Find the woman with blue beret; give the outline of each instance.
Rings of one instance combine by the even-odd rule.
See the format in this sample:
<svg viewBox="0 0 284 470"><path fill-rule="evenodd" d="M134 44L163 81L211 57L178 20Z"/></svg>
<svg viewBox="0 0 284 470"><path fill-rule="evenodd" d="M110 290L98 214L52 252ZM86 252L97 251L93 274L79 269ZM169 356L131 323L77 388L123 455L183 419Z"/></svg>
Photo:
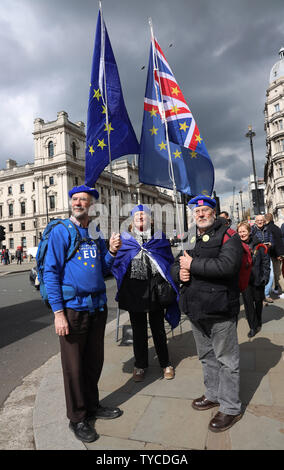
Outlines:
<svg viewBox="0 0 284 470"><path fill-rule="evenodd" d="M151 224L151 211L146 205L137 205L132 211L133 222L129 232L122 232L121 237L122 245L113 264L112 271L117 281L118 292L117 297L119 308L129 312L133 335L133 347L135 360L133 376L135 382L142 382L148 365L148 351L147 312L149 316L149 322L158 359L165 379L174 379L174 369L170 364L164 320L166 308L166 318L173 328L179 323L180 314L176 298L178 294L178 290L170 275L170 267L174 260L169 242L161 231L154 233Z"/></svg>

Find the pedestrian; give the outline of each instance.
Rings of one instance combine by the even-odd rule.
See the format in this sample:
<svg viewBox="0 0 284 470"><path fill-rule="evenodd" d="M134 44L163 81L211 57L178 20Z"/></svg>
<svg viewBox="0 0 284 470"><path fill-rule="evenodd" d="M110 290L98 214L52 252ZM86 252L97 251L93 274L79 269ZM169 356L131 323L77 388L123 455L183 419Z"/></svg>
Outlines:
<svg viewBox="0 0 284 470"><path fill-rule="evenodd" d="M18 248L16 251L17 264L22 263L22 251Z"/></svg>
<svg viewBox="0 0 284 470"><path fill-rule="evenodd" d="M268 231L272 234L273 240L273 245L269 249L269 254L272 260L274 276L274 288L273 292L276 294L281 294L282 289L280 284L281 272L281 261L284 256L284 246L281 229L275 224L273 220L273 216L270 212L264 215L265 219L266 225Z"/></svg>
<svg viewBox="0 0 284 470"><path fill-rule="evenodd" d="M176 302L177 289L172 280L169 272L170 266L174 261L169 242L161 231L154 234L151 225L151 211L146 205L137 205L132 211L133 222L130 227L131 233L125 232L121 234L122 245L116 258L112 270L117 280L118 290L117 297L119 308L128 311L133 333L133 349L135 359L133 377L135 382L143 381L148 365L148 333L147 314L158 359L165 379L173 379L175 374L174 369L170 362L165 329L165 308L172 306L173 315L179 315L178 306ZM162 289L168 291L163 294Z"/></svg>
<svg viewBox="0 0 284 470"><path fill-rule="evenodd" d="M69 426L77 438L85 442L91 442L97 439L98 435L90 422L92 418L110 419L119 417L122 413L119 408L103 407L99 402L98 382L101 374L104 358L104 338L107 315L107 302L104 276L109 273L117 252L121 243L119 234L112 234L109 243L109 252L106 247L105 241L99 236L97 240L91 238L88 230L90 208L99 195L96 189L83 185L74 188L68 192L71 200L71 213L70 222L76 226L80 233L82 240L77 252L71 259L66 262L66 256L69 246L69 232L63 224L56 225L50 233L44 271L44 281L48 296L49 303L54 313L55 332L59 335L67 412L67 416L70 421ZM62 286L68 286L71 291L69 300L63 300Z"/></svg>
<svg viewBox="0 0 284 470"><path fill-rule="evenodd" d="M259 239L259 243L265 244L268 248L268 254L272 248L273 249L274 245L274 241L273 236L271 232L267 227L264 215L260 214L255 216L255 223L252 228L252 235L257 237ZM274 273L272 260L269 254L270 264L270 276L268 281L265 287L265 304L273 303L274 302L271 296L272 289L274 278Z"/></svg>
<svg viewBox="0 0 284 470"><path fill-rule="evenodd" d="M224 220L225 218L225 226L226 224L229 228L231 226L232 222L232 220L231 220L228 212L226 211L222 211L219 215L219 217L223 218Z"/></svg>
<svg viewBox="0 0 284 470"><path fill-rule="evenodd" d="M195 245L193 249L185 251L176 259L172 269L173 280L182 284L179 303L181 312L187 314L190 319L199 357L203 367L205 391L203 395L192 402L192 407L196 410L200 411L219 406L219 410L209 423L209 429L214 432L225 431L236 423L242 416L239 394L240 379L239 360L239 348L237 334L237 319L240 308L240 293L238 285L243 249L238 234L233 235L223 244L223 239L228 228L220 218L216 218L216 200L207 196L199 195L189 201L190 206L194 205L193 214L197 226Z"/></svg>
<svg viewBox="0 0 284 470"><path fill-rule="evenodd" d="M270 259L268 253L268 247L262 243L259 243L259 239L251 234L251 227L249 223L245 222L240 222L237 229L242 242L248 245L252 253L253 264L248 287L242 293L244 304L246 317L250 328L248 335L248 337L253 337L261 330L262 324L262 318L263 302L265 295L264 291L270 275Z"/></svg>

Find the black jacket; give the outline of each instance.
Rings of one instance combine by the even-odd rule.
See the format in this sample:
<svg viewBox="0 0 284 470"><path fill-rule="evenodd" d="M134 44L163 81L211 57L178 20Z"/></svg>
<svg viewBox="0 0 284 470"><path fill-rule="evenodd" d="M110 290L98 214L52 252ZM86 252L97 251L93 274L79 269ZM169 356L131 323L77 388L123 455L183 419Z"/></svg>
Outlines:
<svg viewBox="0 0 284 470"><path fill-rule="evenodd" d="M270 275L270 259L268 254L265 254L265 250L264 247L260 247L257 249L258 244L259 246L259 239L255 236L251 235L248 241L248 244L252 252L253 265L252 268L249 284L257 287L264 286L268 283Z"/></svg>
<svg viewBox="0 0 284 470"><path fill-rule="evenodd" d="M272 258L276 258L279 256L284 255L284 244L283 242L281 229L271 221L266 226L268 230L272 233L273 239L273 245L269 251L269 253Z"/></svg>
<svg viewBox="0 0 284 470"><path fill-rule="evenodd" d="M196 321L209 318L214 319L223 319L238 315L240 307L238 281L242 258L243 250L239 236L236 234L230 238L223 245L223 238L225 233L228 228L218 218L211 228L206 232L206 236L197 236L195 248L188 251L189 255L193 257L190 272L190 281L186 283L182 283L180 294L180 308L182 312L187 314L191 320ZM172 267L172 275L175 282L180 283L179 274L179 256Z"/></svg>

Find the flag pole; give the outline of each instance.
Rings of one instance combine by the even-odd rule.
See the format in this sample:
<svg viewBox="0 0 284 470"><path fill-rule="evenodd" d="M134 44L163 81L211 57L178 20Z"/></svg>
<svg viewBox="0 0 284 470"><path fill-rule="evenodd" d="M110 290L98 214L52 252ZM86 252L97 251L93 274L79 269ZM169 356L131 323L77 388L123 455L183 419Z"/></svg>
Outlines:
<svg viewBox="0 0 284 470"><path fill-rule="evenodd" d="M108 109L107 86L106 80L105 57L105 27L103 17L102 4L101 0L99 0L99 5L101 21L101 47L100 68L101 71L101 66L103 66L104 92L105 100L102 93L102 99L104 103L105 107L106 117L106 125L108 144L109 163L110 167L110 171L111 179L110 177L111 187L111 193L113 196L113 180L112 167L111 150L110 141L109 118Z"/></svg>
<svg viewBox="0 0 284 470"><path fill-rule="evenodd" d="M175 200L176 210L178 225L180 233L180 236L182 236L182 229L181 222L178 205L177 196L177 192L174 174L170 144L168 132L168 128L164 105L162 96L162 89L161 85L160 76L158 72L157 74L159 82L159 87L161 99L160 101L157 93L155 79L154 84L156 92L157 101L160 105L159 107L160 109L162 121L165 125L165 129L169 162L169 177L172 182L173 186L174 200ZM155 40L152 19L150 18L148 19L151 33L152 48L153 54L153 59L154 71L159 71L158 64L157 65L156 55ZM184 248L183 241L181 237L181 245L182 251Z"/></svg>

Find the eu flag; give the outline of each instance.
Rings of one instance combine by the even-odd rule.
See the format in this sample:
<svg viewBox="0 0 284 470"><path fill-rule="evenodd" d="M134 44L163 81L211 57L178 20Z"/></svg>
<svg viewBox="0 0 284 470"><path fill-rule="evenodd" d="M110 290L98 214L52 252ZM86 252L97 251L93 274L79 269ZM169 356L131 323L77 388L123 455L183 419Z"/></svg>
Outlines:
<svg viewBox="0 0 284 470"><path fill-rule="evenodd" d="M87 123L86 150L85 182L87 186L93 186L106 166L113 160L125 155L138 153L139 149L138 142L125 107L118 71L108 34L100 11L99 10L97 25L92 66L88 108Z"/></svg>
<svg viewBox="0 0 284 470"><path fill-rule="evenodd" d="M203 139L197 125L158 42L154 40L154 49L151 43L147 82L144 103L144 113L140 146L139 169L139 178L142 183L173 189L173 181L170 168L168 144L170 148L176 189L185 194L194 195L200 194L211 195L214 187L214 168ZM168 143L164 124L167 124L169 141Z"/></svg>

